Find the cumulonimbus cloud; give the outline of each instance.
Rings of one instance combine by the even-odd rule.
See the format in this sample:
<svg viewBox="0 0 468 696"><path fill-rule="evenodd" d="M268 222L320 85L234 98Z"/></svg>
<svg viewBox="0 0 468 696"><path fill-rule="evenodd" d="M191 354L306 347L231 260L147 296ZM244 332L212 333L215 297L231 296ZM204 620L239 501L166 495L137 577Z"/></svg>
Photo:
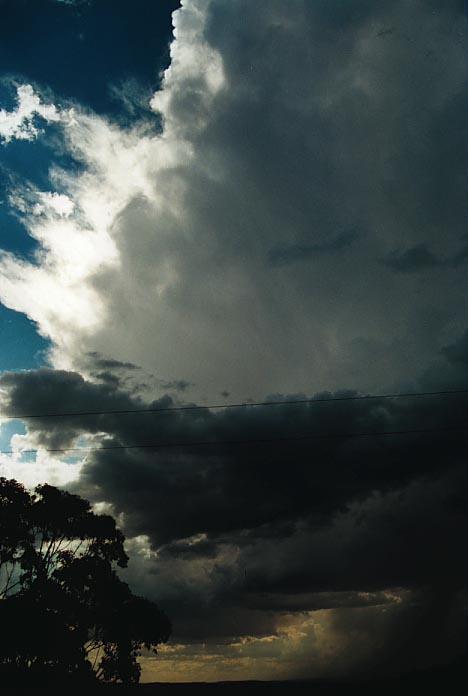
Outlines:
<svg viewBox="0 0 468 696"><path fill-rule="evenodd" d="M76 106L55 124L63 131L63 147L80 165L79 172L51 168L51 191L13 190L10 199L39 248L34 263L1 254L0 298L9 306L28 315L51 341L50 369L2 376L6 412L111 411L140 407L215 402L223 391L236 401L268 394L314 394L323 389L370 391L459 388L466 384L466 273L459 262L428 284L421 273L393 273L438 266L438 259L454 259L465 230L468 176L465 165L468 58L459 35L467 26L450 5L433 14L423 2L352 3L267 2L190 0L175 14L170 66L150 106L161 114L163 132L155 133L141 123L128 129ZM94 445L258 439L311 432L434 430L391 438L335 439L244 447L193 447L91 452L80 465L73 487L114 512L130 538L139 565L133 580L165 601L179 621L179 640L192 645L206 637L218 645L235 640L275 640L287 630L306 635L304 650L318 642L302 611L335 611L333 638L353 624L371 653L372 620L390 616L388 635L400 636L419 600L423 619L445 603L461 607L460 586L467 566L458 544L466 530L464 436L447 430L459 422L460 402L372 402L248 410L85 416L65 421L39 419L28 423L27 441L42 447L68 447L84 438ZM395 249L419 250L410 254L391 257ZM436 644L440 650L453 622ZM340 601L351 614L338 612ZM142 391L145 380L154 393Z"/></svg>
<svg viewBox="0 0 468 696"><path fill-rule="evenodd" d="M51 168L51 194L69 197L74 212L59 224L51 212L39 219L32 210L23 211L24 224L41 245L35 264L28 264L3 254L0 294L5 305L28 314L52 343L51 364L64 369L84 369L82 355L94 351L107 355L111 344L118 360L137 364L167 383L184 380L190 398L214 398L225 390L235 399L260 398L269 391L291 392L348 386L380 391L384 373L389 386L411 382L417 369L446 339L441 326L452 326L453 339L463 296L463 263L452 265L459 282L449 283L440 277L420 292L424 279L415 273L402 274L400 282L379 262L397 248L430 248L435 258L454 258L463 232L466 177L461 158L450 162L442 153L463 150L463 128L443 128L448 118L455 125L463 106L468 68L461 41L454 41L455 12L447 7L433 16L420 2L410 7L396 0L380 8L359 2L354 13L296 2L290 9L270 0L261 12L242 1L234 4L192 0L175 13L171 63L150 105L162 115L163 131L157 135L142 124L126 128L76 106L62 123L64 149L81 164L78 173ZM292 253L296 263L268 263L273 249L290 259ZM426 55L434 44L446 47L435 55ZM386 26L406 28L385 33Z"/></svg>

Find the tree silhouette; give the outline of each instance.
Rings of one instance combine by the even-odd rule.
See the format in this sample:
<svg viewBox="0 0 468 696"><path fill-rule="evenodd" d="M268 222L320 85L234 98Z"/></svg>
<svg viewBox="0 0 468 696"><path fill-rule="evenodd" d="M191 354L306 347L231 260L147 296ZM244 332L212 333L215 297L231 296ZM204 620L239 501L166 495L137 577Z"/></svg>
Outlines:
<svg viewBox="0 0 468 696"><path fill-rule="evenodd" d="M156 653L157 645L168 640L171 629L170 622L152 601L133 595L127 584L119 579L115 566L126 567L128 558L124 550L124 537L111 516L95 514L86 500L46 484L37 487L33 494L16 481L0 478L0 632L0 677L2 684L46 685L71 680L135 683L139 681L140 669L137 659L143 647Z"/></svg>

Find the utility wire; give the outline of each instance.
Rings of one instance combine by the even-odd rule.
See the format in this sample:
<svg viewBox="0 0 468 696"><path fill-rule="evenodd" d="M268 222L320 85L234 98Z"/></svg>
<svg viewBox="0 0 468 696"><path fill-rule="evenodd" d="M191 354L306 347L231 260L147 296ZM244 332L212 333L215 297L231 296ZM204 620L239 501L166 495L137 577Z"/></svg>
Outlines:
<svg viewBox="0 0 468 696"><path fill-rule="evenodd" d="M330 397L294 400L285 400L262 402L249 402L226 404L200 405L190 405L184 406L110 410L73 412L9 415L0 415L0 420L54 418L90 416L95 415L112 415L188 411L216 410L249 407L267 407L284 405L313 404L332 402L338 402L403 398L416 397L445 396L468 394L468 389L454 390L398 393L373 395Z"/></svg>
<svg viewBox="0 0 468 696"><path fill-rule="evenodd" d="M366 437L395 436L439 433L446 432L467 432L466 424L441 428L412 429L389 431L371 431L340 433L311 433L302 435L272 438L256 438L229 440L214 440L183 442L169 442L145 444L119 445L106 445L95 447L46 448L22 450L1 450L0 454L19 454L44 453L86 452L140 449L181 448L203 446L224 446L292 442L306 441L317 439L346 439Z"/></svg>

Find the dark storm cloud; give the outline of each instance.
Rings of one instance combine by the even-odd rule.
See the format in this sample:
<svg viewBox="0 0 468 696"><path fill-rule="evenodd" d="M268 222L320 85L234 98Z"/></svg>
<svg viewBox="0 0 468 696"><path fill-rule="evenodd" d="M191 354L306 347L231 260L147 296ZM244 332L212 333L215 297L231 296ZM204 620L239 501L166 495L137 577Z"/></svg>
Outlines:
<svg viewBox="0 0 468 696"><path fill-rule="evenodd" d="M122 391L116 390L115 382L109 374L105 384L100 384L87 381L77 373L43 368L35 371L7 372L0 375L0 386L9 393L7 401L2 404L3 412L7 415L23 415L48 414L60 412L72 413L90 411L130 409L141 406L141 402ZM37 418L29 422L32 432L37 431L42 446L54 448L70 446L78 435L84 432L102 432L108 429L100 423L101 416L93 416L89 421L85 416L71 419L45 419Z"/></svg>
<svg viewBox="0 0 468 696"><path fill-rule="evenodd" d="M365 498L375 490L388 491L418 477L434 474L456 462L446 464L444 454L448 446L458 449L465 440L457 431L445 437L439 433L385 438L326 439L321 435L452 426L456 412L448 403L416 404L357 402L357 403L278 407L250 410L246 408L215 412L210 411L89 416L67 419L67 426L54 420L50 423L31 421L29 425L43 444L58 446L72 441L73 433L108 432L107 445L159 444L171 446L162 449L121 452L98 452L84 471L80 485L100 488L118 509L125 510L128 529L135 534L150 533L156 546L197 534L267 537L276 533L303 518L311 519L314 524L322 524L356 498ZM81 382L76 376L67 375L62 383L56 382L56 395L69 410L89 409L89 403L111 410L134 407L138 403L122 393ZM310 433L319 435L317 440L251 444L205 445L195 443L301 437ZM11 394L10 412L18 402L19 389ZM40 405L38 379L35 386L36 413ZM162 399L150 406L171 405L171 399ZM171 445L183 442L192 444L179 450ZM182 507L174 506L174 500L185 500Z"/></svg>
<svg viewBox="0 0 468 696"><path fill-rule="evenodd" d="M110 358L106 358L96 351L92 351L87 353L93 364L97 369L116 370L135 370L140 369L138 366L130 362L124 362L120 361Z"/></svg>
<svg viewBox="0 0 468 696"><path fill-rule="evenodd" d="M220 546L215 542L211 540L203 540L196 543L188 543L183 541L179 541L167 544L161 548L161 555L170 558L174 558L181 557L185 560L201 557L208 558L212 558L216 556Z"/></svg>
<svg viewBox="0 0 468 696"><path fill-rule="evenodd" d="M385 591L371 592L363 592L334 590L327 592L318 591L286 593L281 591L277 593L266 591L256 594L246 592L238 598L245 607L260 611L302 612L326 609L349 608L387 605L391 603L391 597Z"/></svg>
<svg viewBox="0 0 468 696"><path fill-rule="evenodd" d="M402 252L398 251L393 252L385 259L383 263L393 270L403 273L409 273L422 270L428 268L435 268L443 266L445 264L429 250L425 244L420 244L412 248Z"/></svg>
<svg viewBox="0 0 468 696"><path fill-rule="evenodd" d="M452 344L442 349L441 353L451 365L457 366L464 369L468 368L468 329L459 340Z"/></svg>
<svg viewBox="0 0 468 696"><path fill-rule="evenodd" d="M353 610L333 614L333 625L338 635L352 635L355 641L336 668L336 673L357 676L365 675L382 677L397 672L409 672L454 662L458 658L463 665L466 640L467 602L466 592L446 587L427 587L414 594L409 601L385 607Z"/></svg>
<svg viewBox="0 0 468 696"><path fill-rule="evenodd" d="M468 258L468 248L466 247L449 257L441 258L436 255L423 243L404 251L393 251L381 262L394 271L402 273L412 273L427 269L442 268L453 269L463 264Z"/></svg>
<svg viewBox="0 0 468 696"><path fill-rule="evenodd" d="M191 383L185 380L174 380L170 381L161 381L160 385L162 389L165 389L169 391L176 391L183 392L187 390L191 386Z"/></svg>
<svg viewBox="0 0 468 696"><path fill-rule="evenodd" d="M110 372L103 371L101 372L93 373L93 379L106 383L110 387L117 389L122 383L122 379L114 374Z"/></svg>
<svg viewBox="0 0 468 696"><path fill-rule="evenodd" d="M255 607L255 596L265 603L265 593L293 596L298 593L354 590L373 592L386 587L401 587L415 589L426 586L450 586L458 591L465 585L468 569L468 562L460 547L461 540L468 532L468 523L464 502L468 486L466 466L464 462L448 472L419 478L385 494L375 493L363 501L351 505L348 511L334 516L333 524L318 529L306 524L299 529L293 540L262 541L262 554L259 542L244 550L242 559L249 573L243 589L251 593L251 603Z"/></svg>
<svg viewBox="0 0 468 696"><path fill-rule="evenodd" d="M466 181L464 170L467 149L466 132L462 124L466 93L462 91L445 104L441 77L452 59L439 53L429 61L425 55L437 33L453 28L452 49L457 47L456 24L460 9L452 2L437 5L436 23L427 5L392 0L384 5L373 2L331 3L296 2L292 13L289 6L273 1L265 3L261 21L251 2L213 4L208 36L213 45L220 48L231 90L225 98L233 108L226 113L226 105L218 101L217 107L224 110L217 126L223 129L225 148L232 144L233 164L241 162L253 181L262 182L268 192L274 191L275 210L281 222L296 230L299 222L305 238L325 236L328 222L342 216L353 225L361 208L372 214L371 199L382 215L393 201L400 201L398 226L403 236L414 218L429 223L423 234L432 238L435 226L442 220L452 233L466 223L461 214ZM399 29L388 42L373 38L381 23L388 18L398 18ZM241 32L227 34L226 27L237 25L241 13L245 18ZM257 122L262 124L261 140L254 143ZM447 144L458 153L456 158L448 156ZM230 116L243 126L237 129L227 120ZM447 118L457 126L447 133ZM362 72L362 83L357 84L359 68ZM273 102L265 113L264 102ZM255 55L248 49L255 45Z"/></svg>
<svg viewBox="0 0 468 696"><path fill-rule="evenodd" d="M380 606L394 603L395 593L402 595L402 604L418 602L419 593L426 594L426 588L435 588L440 600L444 594L447 602L456 595L460 604L468 570L463 545L468 530L465 503L467 492L467 470L461 468L456 472L412 483L386 495L375 495L348 511L334 517L332 523L317 528L304 524L288 536L268 539L252 538L250 545L243 546L234 566L229 564L229 557L220 552L211 573L217 602L209 601L213 586L206 588L196 582L190 575L190 566L197 557L193 551L182 564L179 553L171 556L172 546L159 557L155 578L162 572L169 577L180 577L187 573L187 606L205 603L204 610L197 609L197 619L192 621L190 613L177 608L177 600L168 600L174 616L181 618L181 638L186 630L193 640L202 636L220 607L224 607L222 613L240 617L245 609L257 612L257 636L265 631L261 616L272 612L280 617L283 612L301 612L322 609ZM410 625L412 614L397 610L398 615ZM214 551L211 544L203 565L208 564ZM439 636L433 640L438 645L446 639ZM381 588L395 588L393 594ZM233 536L230 543L234 545L239 541ZM362 616L356 614L355 621L362 620ZM219 615L215 622L223 623Z"/></svg>
<svg viewBox="0 0 468 696"><path fill-rule="evenodd" d="M346 249L355 242L359 235L357 230L352 229L342 232L330 241L317 244L281 246L271 250L269 254L270 262L274 265L282 265L299 261L311 259L327 254L332 254L340 252Z"/></svg>
<svg viewBox="0 0 468 696"><path fill-rule="evenodd" d="M127 578L142 592L158 599L174 621L176 641L228 644L236 637L277 635L283 616L326 608L347 613L336 621L370 634L369 612L390 605L381 639L393 645L393 637L426 629L427 599L437 592L438 602L459 605L468 571L464 542L468 534L466 448L465 432L442 430L464 424L468 400L464 395L421 399L373 400L230 409L94 416L28 421L28 428L41 446L65 445L84 433L99 434L98 444L167 444L293 437L311 433L360 433L431 428L440 432L389 437L319 438L309 441L271 442L243 445L207 445L89 453L79 481L71 488L92 500L109 502L130 538L146 535L159 554L142 575L136 553L134 577L130 570ZM168 396L148 404L111 385L90 383L77 374L63 371L41 370L1 375L0 386L7 393L2 413L110 410L176 406ZM468 352L466 334L440 353L439 364L457 371L460 389L463 385ZM380 665L384 654L369 647L365 655L347 650L365 670ZM386 590L413 592L415 599L404 600L400 611ZM454 655L460 647L459 631L453 622L439 635L450 633ZM395 670L407 663L396 655L393 660ZM411 609L415 601L424 603L421 611ZM337 392L338 397L352 396L355 392Z"/></svg>
<svg viewBox="0 0 468 696"><path fill-rule="evenodd" d="M82 433L106 433L105 445L166 444L166 448L91 453L77 487L86 496L111 502L117 514L124 513L126 533L132 536L147 534L155 548L160 548L162 564L217 558L218 568L223 568L223 555L236 548L236 571L225 567L232 580L218 593L233 596L238 592L251 606L259 595L279 596L311 592L379 591L391 586L417 587L448 580L459 585L467 570L459 545L466 529L466 512L463 501L466 494L465 433L450 428L463 427L467 398L462 395L423 399L371 400L249 408L94 416L28 421L29 429L43 446L65 446ZM167 397L148 404L112 387L90 383L77 374L50 370L3 374L0 383L10 398L3 413L134 409L140 407L170 407L174 403ZM465 336L440 356L449 365L465 365L467 349ZM434 429L430 432L383 437L327 438L322 435L410 430ZM291 438L317 433L318 439L221 445L195 445L205 442ZM179 449L171 445L183 442L193 444ZM352 396L353 392L340 392L336 396Z"/></svg>
<svg viewBox="0 0 468 696"><path fill-rule="evenodd" d="M465 331L461 336L448 345L441 348L439 352L439 357L432 362L429 367L424 370L421 380L421 383L425 389L462 389L467 387L468 383L468 331Z"/></svg>
<svg viewBox="0 0 468 696"><path fill-rule="evenodd" d="M92 0L51 0L54 2L60 3L65 5L76 6L87 4L89 4L94 1Z"/></svg>

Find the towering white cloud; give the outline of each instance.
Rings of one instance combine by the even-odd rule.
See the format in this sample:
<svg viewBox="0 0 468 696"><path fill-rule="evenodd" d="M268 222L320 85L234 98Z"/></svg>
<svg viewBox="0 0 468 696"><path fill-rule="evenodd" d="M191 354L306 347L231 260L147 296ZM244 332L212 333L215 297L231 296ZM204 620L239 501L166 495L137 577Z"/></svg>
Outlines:
<svg viewBox="0 0 468 696"><path fill-rule="evenodd" d="M347 385L370 390L411 382L417 367L460 330L464 270L462 260L452 270L455 283L438 263L398 277L384 259L395 251L428 244L432 254L463 259L463 168L442 158L463 136L454 129L443 130L444 121L457 119L468 73L466 55L460 41L453 41L453 18L447 9L431 15L421 2L410 7L396 0L379 9L360 1L353 12L299 2L290 7L271 0L262 6L191 0L175 13L170 66L150 105L162 115L163 133L156 135L142 125L127 130L77 107L60 117L53 105L44 106L29 86L21 87L19 111L4 117L7 137L32 137L34 113L62 122L65 148L85 167L81 174L52 170L50 202L70 200L65 217L48 205L39 217L37 203L23 212L25 225L42 246L34 266L4 254L0 295L6 304L29 315L54 344L53 363L66 368L82 368L82 353L95 351L138 364L165 380L183 379L195 386L186 394L214 399L224 390L239 398L259 397L266 391L298 391ZM445 47L434 56L430 51L434 42ZM434 273L429 285L424 270Z"/></svg>

